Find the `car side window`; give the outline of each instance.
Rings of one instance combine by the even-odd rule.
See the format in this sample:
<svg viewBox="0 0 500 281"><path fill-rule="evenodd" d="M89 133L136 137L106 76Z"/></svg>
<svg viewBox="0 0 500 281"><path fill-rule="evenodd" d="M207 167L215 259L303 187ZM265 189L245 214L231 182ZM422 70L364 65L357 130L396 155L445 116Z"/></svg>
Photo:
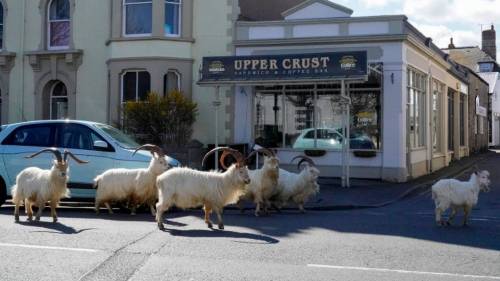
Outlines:
<svg viewBox="0 0 500 281"><path fill-rule="evenodd" d="M47 125L36 125L24 126L16 129L4 140L3 144L6 145L31 146L45 147L49 147L54 145L53 136L54 126L49 124Z"/></svg>
<svg viewBox="0 0 500 281"><path fill-rule="evenodd" d="M90 150L94 150L94 142L98 140L106 142L105 140L88 127L82 125L74 124L62 124L58 132L58 146L64 148L75 149Z"/></svg>

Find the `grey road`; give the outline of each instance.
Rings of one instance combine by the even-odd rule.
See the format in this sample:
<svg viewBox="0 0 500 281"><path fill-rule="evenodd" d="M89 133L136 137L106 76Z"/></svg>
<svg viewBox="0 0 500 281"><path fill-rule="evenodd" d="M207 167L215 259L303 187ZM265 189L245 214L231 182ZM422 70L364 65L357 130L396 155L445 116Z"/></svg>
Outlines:
<svg viewBox="0 0 500 281"><path fill-rule="evenodd" d="M158 231L151 215L146 212L133 217L125 213L95 215L90 208L60 208L60 222L53 225L48 217L42 217L43 222L15 224L10 206L0 208L0 280L238 280L500 280L500 174L492 173L493 191L480 197L480 204L473 211L471 225L465 228L456 226L441 228L433 224L433 205L428 192L384 208L331 212L311 212L301 214L291 211L260 218L230 210L224 214L226 231L210 230L205 227L200 210L168 214L167 232ZM500 163L500 157L491 159L481 166L491 169ZM457 224L462 217L458 215Z"/></svg>

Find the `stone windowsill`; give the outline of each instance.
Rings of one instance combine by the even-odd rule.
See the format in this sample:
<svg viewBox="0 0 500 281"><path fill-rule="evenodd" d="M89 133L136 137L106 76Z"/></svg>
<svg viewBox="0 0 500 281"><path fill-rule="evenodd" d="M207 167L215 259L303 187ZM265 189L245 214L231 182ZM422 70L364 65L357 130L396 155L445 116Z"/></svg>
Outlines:
<svg viewBox="0 0 500 281"><path fill-rule="evenodd" d="M120 42L139 41L157 41L155 40L164 41L170 41L183 42L194 43L196 39L192 38L175 37L159 36L141 36L139 37L125 37L113 38L109 39L106 41L106 45L108 45L112 43L113 42Z"/></svg>

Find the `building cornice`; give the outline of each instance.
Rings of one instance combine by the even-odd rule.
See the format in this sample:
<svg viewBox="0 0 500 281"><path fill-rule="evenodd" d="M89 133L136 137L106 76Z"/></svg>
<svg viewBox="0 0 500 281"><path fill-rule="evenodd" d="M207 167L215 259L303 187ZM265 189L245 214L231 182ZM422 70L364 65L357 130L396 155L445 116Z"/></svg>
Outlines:
<svg viewBox="0 0 500 281"><path fill-rule="evenodd" d="M380 35L358 36L349 36L327 37L319 37L280 39L247 40L237 40L232 43L238 47L245 47L285 45L300 45L323 44L359 43L386 42L399 42L403 41L407 39L408 35L404 34L399 34L395 35Z"/></svg>
<svg viewBox="0 0 500 281"><path fill-rule="evenodd" d="M236 24L239 27L266 26L281 26L303 24L323 24L328 23L332 24L339 23L365 22L380 21L400 21L409 19L404 15L383 15L381 16L352 17L346 18L335 18L313 19L300 19L290 20L268 21L237 21Z"/></svg>
<svg viewBox="0 0 500 281"><path fill-rule="evenodd" d="M142 57L131 57L117 58L107 59L106 64L110 65L108 64L116 62L137 61L148 61L152 60L157 61L178 61L192 63L194 62L194 59L188 58L168 57L153 56L149 57L146 56Z"/></svg>

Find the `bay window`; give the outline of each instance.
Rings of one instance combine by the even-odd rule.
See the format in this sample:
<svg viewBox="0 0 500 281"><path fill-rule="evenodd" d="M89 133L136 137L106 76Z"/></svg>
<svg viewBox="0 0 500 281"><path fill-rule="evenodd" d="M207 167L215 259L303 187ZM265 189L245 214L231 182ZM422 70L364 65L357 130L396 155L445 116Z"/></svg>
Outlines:
<svg viewBox="0 0 500 281"><path fill-rule="evenodd" d="M164 31L166 36L171 36L175 37L180 36L181 14L181 0L165 0L165 20Z"/></svg>
<svg viewBox="0 0 500 281"><path fill-rule="evenodd" d="M124 0L123 8L124 10L123 14L124 16L123 24L124 26L124 36L138 36L151 35L152 31L152 0Z"/></svg>
<svg viewBox="0 0 500 281"><path fill-rule="evenodd" d="M130 101L134 102L139 101L146 100L147 96L150 91L150 74L146 71L129 71L124 73L122 77L122 96L121 100L123 104L124 103Z"/></svg>

